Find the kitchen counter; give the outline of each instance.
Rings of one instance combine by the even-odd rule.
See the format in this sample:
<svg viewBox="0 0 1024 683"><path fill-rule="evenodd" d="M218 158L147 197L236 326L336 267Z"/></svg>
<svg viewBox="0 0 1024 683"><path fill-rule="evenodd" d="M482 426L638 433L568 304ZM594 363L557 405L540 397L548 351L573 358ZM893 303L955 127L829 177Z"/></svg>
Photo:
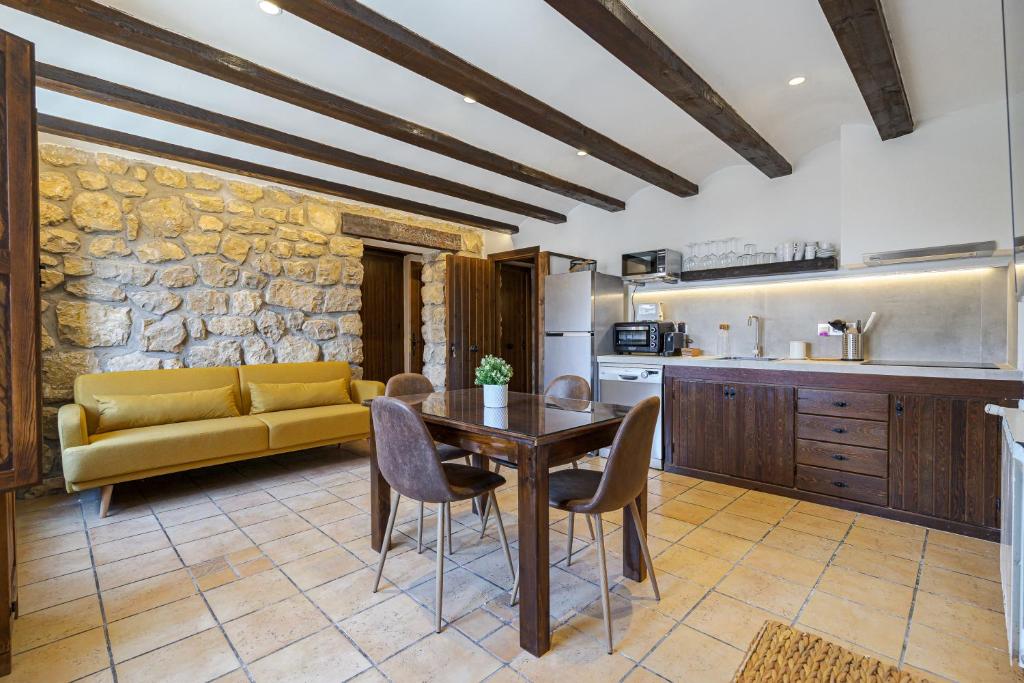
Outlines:
<svg viewBox="0 0 1024 683"><path fill-rule="evenodd" d="M999 369L987 369L864 365L859 362L832 360L796 360L784 359L776 361L736 360L723 360L716 356L685 357L675 356L666 357L649 355L603 355L597 357L597 363L604 364L677 366L687 366L709 368L820 372L853 374L942 378L947 379L1003 380L1021 380L1024 376L1022 371L1002 363Z"/></svg>

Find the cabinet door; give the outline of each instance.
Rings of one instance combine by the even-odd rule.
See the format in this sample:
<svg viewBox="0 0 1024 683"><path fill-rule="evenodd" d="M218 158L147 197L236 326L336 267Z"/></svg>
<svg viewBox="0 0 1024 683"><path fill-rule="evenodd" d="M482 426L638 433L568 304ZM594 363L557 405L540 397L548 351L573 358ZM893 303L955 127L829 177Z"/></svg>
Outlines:
<svg viewBox="0 0 1024 683"><path fill-rule="evenodd" d="M795 431L794 426L795 394L794 387L751 384L734 384L729 394L733 408L727 413L734 422L727 427L730 447L735 456L734 465L736 476L767 483L785 486L793 486L795 473Z"/></svg>
<svg viewBox="0 0 1024 683"><path fill-rule="evenodd" d="M671 414L671 448L667 463L678 466L725 473L725 464L721 460L726 451L724 443L724 416L726 408L726 391L723 385L700 381L672 379L670 384L671 392L669 399Z"/></svg>
<svg viewBox="0 0 1024 683"><path fill-rule="evenodd" d="M960 522L991 527L999 526L998 506L1000 467L1000 439L998 418L984 413L986 403L1000 401L897 393L893 398L890 420L889 503L894 508Z"/></svg>

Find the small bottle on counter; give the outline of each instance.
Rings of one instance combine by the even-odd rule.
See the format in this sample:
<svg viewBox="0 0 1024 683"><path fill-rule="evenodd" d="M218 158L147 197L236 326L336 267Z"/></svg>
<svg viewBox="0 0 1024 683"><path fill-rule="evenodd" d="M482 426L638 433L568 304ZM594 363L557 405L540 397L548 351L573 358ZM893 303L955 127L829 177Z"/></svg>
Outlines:
<svg viewBox="0 0 1024 683"><path fill-rule="evenodd" d="M716 356L727 356L731 355L729 324L725 323L721 323L719 326L718 338L716 348Z"/></svg>

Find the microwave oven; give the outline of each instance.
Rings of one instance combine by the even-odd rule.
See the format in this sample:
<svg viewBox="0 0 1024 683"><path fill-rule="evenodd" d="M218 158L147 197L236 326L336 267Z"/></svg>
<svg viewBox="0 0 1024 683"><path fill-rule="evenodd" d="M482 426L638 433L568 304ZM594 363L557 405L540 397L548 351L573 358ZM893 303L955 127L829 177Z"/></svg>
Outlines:
<svg viewBox="0 0 1024 683"><path fill-rule="evenodd" d="M665 334L676 331L674 322L654 321L638 321L636 322L624 322L614 323L613 332L614 349L616 354L646 353L651 354L662 354Z"/></svg>
<svg viewBox="0 0 1024 683"><path fill-rule="evenodd" d="M678 251L667 249L661 249L622 255L622 278L632 282L677 281L681 275L683 262L682 254Z"/></svg>

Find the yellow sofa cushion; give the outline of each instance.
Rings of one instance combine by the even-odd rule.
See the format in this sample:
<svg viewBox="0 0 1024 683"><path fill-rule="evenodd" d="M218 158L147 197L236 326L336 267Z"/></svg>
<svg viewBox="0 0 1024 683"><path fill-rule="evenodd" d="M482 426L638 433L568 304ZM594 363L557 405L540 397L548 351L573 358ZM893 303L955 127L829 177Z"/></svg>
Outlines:
<svg viewBox="0 0 1024 683"><path fill-rule="evenodd" d="M252 417L263 422L269 430L269 443L272 450L337 439L341 440L368 435L370 424L369 408L354 404L315 407L259 414Z"/></svg>
<svg viewBox="0 0 1024 683"><path fill-rule="evenodd" d="M95 395L146 395L194 391L232 386L235 393L235 402L243 415L247 410L247 404L242 403L238 382L238 369L231 367L213 367L101 373L81 375L76 378L74 386L75 402L85 410L88 434L95 434L99 420L99 409Z"/></svg>
<svg viewBox="0 0 1024 683"><path fill-rule="evenodd" d="M301 382L289 383L248 383L251 404L250 415L285 410L352 403L349 393L349 379L339 379L330 381L305 383Z"/></svg>
<svg viewBox="0 0 1024 683"><path fill-rule="evenodd" d="M268 449L269 431L265 423L253 416L239 416L136 428L94 435L88 445L63 449L64 476L70 482L84 482L170 466L241 454L260 452Z"/></svg>
<svg viewBox="0 0 1024 683"><path fill-rule="evenodd" d="M149 426L239 416L234 386L228 385L219 388L182 392L140 395L122 394L93 396L100 411L96 434Z"/></svg>
<svg viewBox="0 0 1024 683"><path fill-rule="evenodd" d="M242 399L240 407L242 414L249 414L251 407L251 397L249 391L249 384L284 383L301 383L322 382L342 379L351 380L351 372L348 362L334 361L320 361L318 362L269 364L259 365L244 365L237 368Z"/></svg>

